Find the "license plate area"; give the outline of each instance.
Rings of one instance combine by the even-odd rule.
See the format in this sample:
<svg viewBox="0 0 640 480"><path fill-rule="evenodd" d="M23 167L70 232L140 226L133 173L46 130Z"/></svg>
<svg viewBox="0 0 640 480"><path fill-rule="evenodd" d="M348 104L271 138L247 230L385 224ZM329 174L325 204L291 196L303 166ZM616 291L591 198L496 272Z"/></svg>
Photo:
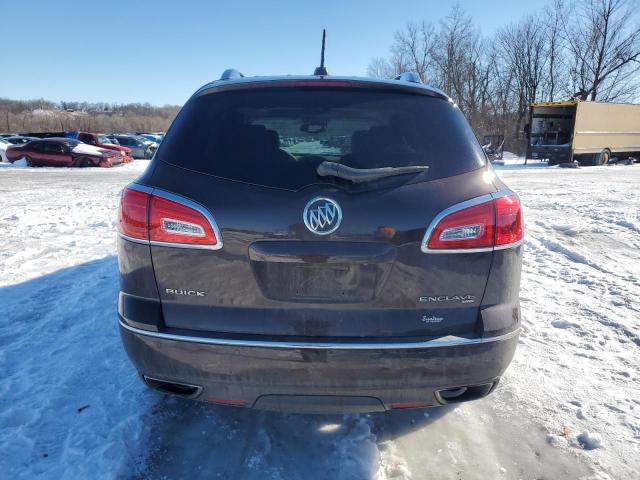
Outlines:
<svg viewBox="0 0 640 480"><path fill-rule="evenodd" d="M370 302L376 298L384 284L396 255L395 248L387 244L359 242L334 242L266 241L253 243L249 250L249 255L256 280L263 295L267 299L292 302L319 303L324 304Z"/></svg>
<svg viewBox="0 0 640 480"><path fill-rule="evenodd" d="M378 266L369 264L360 264L350 265L344 264L318 265L264 262L254 266L261 289L266 297L274 300L325 303L365 302L373 300L375 296L376 285L379 277Z"/></svg>
<svg viewBox="0 0 640 480"><path fill-rule="evenodd" d="M295 287L295 297L302 298L329 298L342 297L346 296L351 297L359 284L360 274L360 270L359 266L338 265L317 267L305 265L303 266L296 266L292 268L293 284Z"/></svg>

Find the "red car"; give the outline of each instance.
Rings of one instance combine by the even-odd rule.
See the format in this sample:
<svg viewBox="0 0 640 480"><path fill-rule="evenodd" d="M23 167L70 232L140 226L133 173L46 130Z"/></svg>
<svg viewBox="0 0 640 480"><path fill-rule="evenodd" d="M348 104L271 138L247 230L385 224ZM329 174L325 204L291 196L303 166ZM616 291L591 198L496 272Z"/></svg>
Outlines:
<svg viewBox="0 0 640 480"><path fill-rule="evenodd" d="M24 158L29 166L85 167L93 166L108 167L123 163L125 157L119 152L108 150L87 145L77 140L68 138L47 138L11 147L6 151L7 159L12 163L20 159Z"/></svg>
<svg viewBox="0 0 640 480"><path fill-rule="evenodd" d="M77 137L77 139L86 144L92 145L101 148L120 152L124 157L124 163L129 163L133 161L132 152L130 148L114 144L106 135L84 132L80 132Z"/></svg>

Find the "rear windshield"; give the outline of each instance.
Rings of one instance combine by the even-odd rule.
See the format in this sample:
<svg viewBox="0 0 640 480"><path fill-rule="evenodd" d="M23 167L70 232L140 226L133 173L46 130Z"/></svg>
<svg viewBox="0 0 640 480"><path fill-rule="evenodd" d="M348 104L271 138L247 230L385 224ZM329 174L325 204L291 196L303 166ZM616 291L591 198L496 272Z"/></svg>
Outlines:
<svg viewBox="0 0 640 480"><path fill-rule="evenodd" d="M296 190L315 183L339 183L345 180L318 176L316 169L324 161L335 162L357 169L386 167L429 166L427 172L402 175L405 180L430 180L454 175L477 169L485 163L483 152L461 112L445 100L424 95L343 88L304 88L287 88L251 89L200 95L192 98L182 109L160 147L157 159L196 171L228 179L266 186Z"/></svg>

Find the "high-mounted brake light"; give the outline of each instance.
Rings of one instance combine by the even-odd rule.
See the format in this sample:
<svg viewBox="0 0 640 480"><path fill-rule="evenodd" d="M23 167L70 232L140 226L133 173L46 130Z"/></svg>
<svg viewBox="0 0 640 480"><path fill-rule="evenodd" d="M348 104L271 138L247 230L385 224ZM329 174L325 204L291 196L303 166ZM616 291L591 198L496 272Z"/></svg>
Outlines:
<svg viewBox="0 0 640 480"><path fill-rule="evenodd" d="M326 80L297 80L293 82L294 86L299 87L348 87L355 86L354 82L325 79Z"/></svg>
<svg viewBox="0 0 640 480"><path fill-rule="evenodd" d="M425 235L422 245L422 251L426 253L433 253L490 251L496 248L505 248L519 244L523 240L524 232L521 204L516 194L507 194L505 195L488 195L462 203L444 211L432 222Z"/></svg>
<svg viewBox="0 0 640 480"><path fill-rule="evenodd" d="M130 239L146 241L153 245L211 249L218 249L222 247L222 240L214 220L206 210L195 203L172 194L161 192L148 193L134 188L126 188L123 193L120 205L119 230L122 235Z"/></svg>

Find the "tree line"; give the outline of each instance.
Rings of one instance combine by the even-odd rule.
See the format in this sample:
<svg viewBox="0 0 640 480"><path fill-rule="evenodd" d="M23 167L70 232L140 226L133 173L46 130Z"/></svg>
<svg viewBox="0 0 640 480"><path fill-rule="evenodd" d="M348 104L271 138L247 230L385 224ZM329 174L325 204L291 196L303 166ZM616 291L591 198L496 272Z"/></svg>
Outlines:
<svg viewBox="0 0 640 480"><path fill-rule="evenodd" d="M503 26L490 36L483 36L480 28L459 4L454 6L446 17L438 22L412 22L396 32L389 56L371 59L367 74L375 77L392 78L405 71L417 72L423 82L438 88L450 95L465 115L479 138L489 134L504 134L506 148L521 154L526 146L524 130L530 103L538 101L554 101L574 99L593 101L631 102L640 100L640 25L637 12L638 6L634 0L554 0L536 12Z"/></svg>
<svg viewBox="0 0 640 480"><path fill-rule="evenodd" d="M29 100L25 101L4 99L0 98L0 132L14 133L21 132L74 131L107 132L162 132L167 130L180 108L179 106L169 105L158 107L145 103L117 104L62 101L58 103L42 100Z"/></svg>

